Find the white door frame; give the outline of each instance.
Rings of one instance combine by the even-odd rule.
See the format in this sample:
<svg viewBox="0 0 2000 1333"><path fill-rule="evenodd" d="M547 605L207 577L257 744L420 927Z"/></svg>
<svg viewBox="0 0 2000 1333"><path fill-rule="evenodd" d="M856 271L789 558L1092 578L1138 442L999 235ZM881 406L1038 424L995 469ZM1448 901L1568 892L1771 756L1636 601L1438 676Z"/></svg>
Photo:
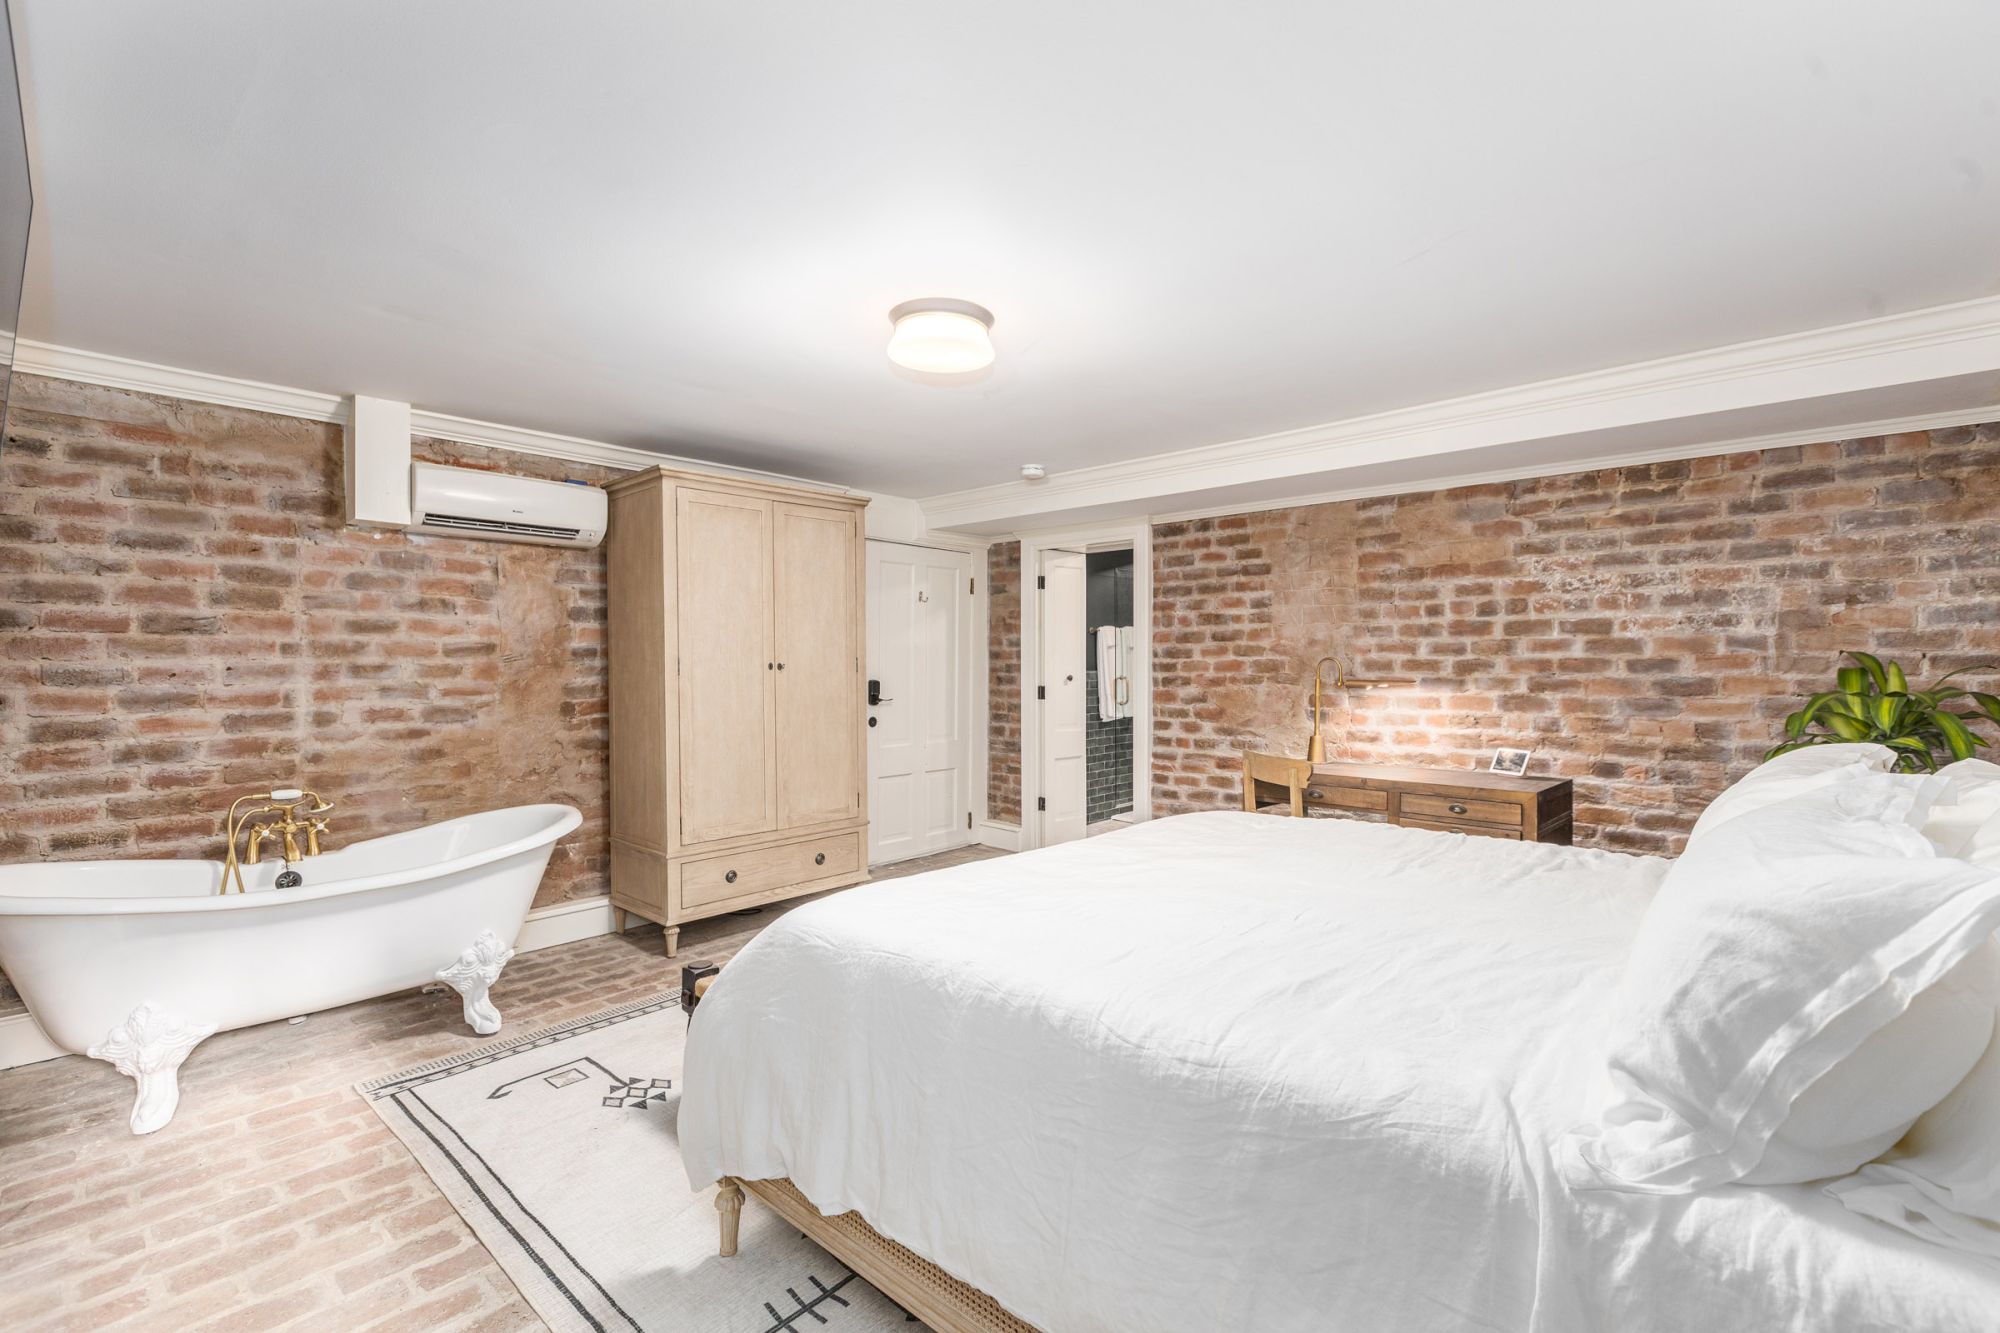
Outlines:
<svg viewBox="0 0 2000 1333"><path fill-rule="evenodd" d="M988 821L988 787L990 768L991 722L989 702L990 602L988 589L991 538L960 538L950 534L926 534L923 541L869 536L866 540L917 548L971 553L974 591L970 613L970 645L965 666L969 676L964 694L966 713L968 800L974 828L967 842L975 842Z"/></svg>
<svg viewBox="0 0 2000 1333"><path fill-rule="evenodd" d="M1040 682L1040 608L1037 581L1044 551L1055 549L1090 552L1129 549L1133 552L1133 625L1141 650L1137 657L1132 691L1133 741L1133 821L1151 818L1152 738L1151 664L1153 635L1151 537L1150 520L1140 520L1020 535L1021 640L1021 850L1044 846L1041 815L1035 807L1043 794L1041 763L1041 720L1036 690Z"/></svg>

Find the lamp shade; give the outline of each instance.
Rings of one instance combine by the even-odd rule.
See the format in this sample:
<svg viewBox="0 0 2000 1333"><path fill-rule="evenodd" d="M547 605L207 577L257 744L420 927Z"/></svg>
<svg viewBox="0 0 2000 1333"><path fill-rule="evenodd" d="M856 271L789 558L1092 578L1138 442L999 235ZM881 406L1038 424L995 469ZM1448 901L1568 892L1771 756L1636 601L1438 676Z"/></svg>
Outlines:
<svg viewBox="0 0 2000 1333"><path fill-rule="evenodd" d="M993 363L995 352L988 332L993 321L991 313L972 303L941 298L935 298L903 303L890 312L894 328L887 348L890 361L909 370L938 374L957 374L979 370Z"/></svg>

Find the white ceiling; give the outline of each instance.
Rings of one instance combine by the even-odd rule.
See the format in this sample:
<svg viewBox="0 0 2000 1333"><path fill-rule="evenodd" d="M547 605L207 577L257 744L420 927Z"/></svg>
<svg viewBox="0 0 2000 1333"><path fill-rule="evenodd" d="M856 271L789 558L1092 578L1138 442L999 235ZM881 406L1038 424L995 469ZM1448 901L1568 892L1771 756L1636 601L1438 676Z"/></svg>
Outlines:
<svg viewBox="0 0 2000 1333"><path fill-rule="evenodd" d="M1874 0L1682 0L1668 7L1551 0L1530 4L1123 3L553 4L545 0L187 0L146 4L13 0L36 168L38 223L22 332L29 339L283 385L402 398L431 409L916 496L1003 482L1030 459L1061 472L2000 292L2000 5L1937 0L1922 15ZM889 306L925 294L966 298L993 309L999 362L980 383L936 388L891 369L883 354Z"/></svg>

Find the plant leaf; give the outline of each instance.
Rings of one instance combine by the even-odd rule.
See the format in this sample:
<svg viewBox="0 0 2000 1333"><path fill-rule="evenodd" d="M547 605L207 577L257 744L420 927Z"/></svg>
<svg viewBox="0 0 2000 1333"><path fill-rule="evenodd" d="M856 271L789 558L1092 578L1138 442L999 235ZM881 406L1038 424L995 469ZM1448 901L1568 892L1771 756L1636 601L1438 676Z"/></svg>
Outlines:
<svg viewBox="0 0 2000 1333"><path fill-rule="evenodd" d="M1887 689L1886 674L1881 660L1872 654L1858 651L1849 651L1847 655L1860 664L1878 691Z"/></svg>

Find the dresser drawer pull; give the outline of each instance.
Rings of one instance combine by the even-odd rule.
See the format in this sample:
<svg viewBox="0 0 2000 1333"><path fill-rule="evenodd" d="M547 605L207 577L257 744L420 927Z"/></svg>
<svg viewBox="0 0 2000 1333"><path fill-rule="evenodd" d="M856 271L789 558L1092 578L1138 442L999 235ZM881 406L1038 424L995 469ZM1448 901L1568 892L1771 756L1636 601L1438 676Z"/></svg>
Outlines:
<svg viewBox="0 0 2000 1333"><path fill-rule="evenodd" d="M724 880L727 883L734 883L737 879L737 873L734 869L725 873Z"/></svg>
<svg viewBox="0 0 2000 1333"><path fill-rule="evenodd" d="M1319 789L1309 789L1307 795L1309 799L1318 800L1324 799L1324 793Z"/></svg>
<svg viewBox="0 0 2000 1333"><path fill-rule="evenodd" d="M1448 806L1449 811L1453 814L1458 815L1463 815L1468 813L1466 805L1458 803L1453 803Z"/></svg>
<svg viewBox="0 0 2000 1333"><path fill-rule="evenodd" d="M826 855L823 851L815 855L815 865L824 865L826 861Z"/></svg>

